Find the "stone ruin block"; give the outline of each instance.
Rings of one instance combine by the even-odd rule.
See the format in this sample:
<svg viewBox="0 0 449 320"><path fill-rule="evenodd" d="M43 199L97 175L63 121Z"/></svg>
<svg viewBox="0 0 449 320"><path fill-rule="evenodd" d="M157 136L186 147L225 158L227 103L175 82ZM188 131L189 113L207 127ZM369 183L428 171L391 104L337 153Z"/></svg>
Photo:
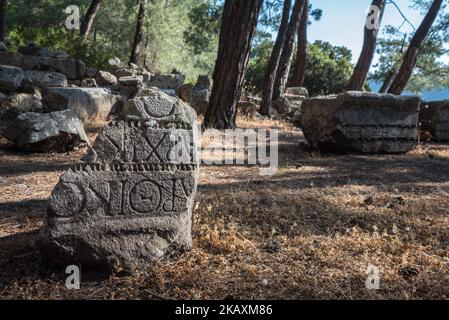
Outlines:
<svg viewBox="0 0 449 320"><path fill-rule="evenodd" d="M78 264L111 270L122 270L131 271L146 268L154 261L169 256L173 257L192 246L191 231L193 203L197 185L198 163L196 152L196 116L193 110L179 100L154 90L149 90L144 97L137 97L127 103L131 116L124 111L117 121L113 121L100 134L91 150L82 163L63 174L50 199L47 214L46 224L41 232L39 244L45 261L58 265Z"/></svg>
<svg viewBox="0 0 449 320"><path fill-rule="evenodd" d="M449 141L449 100L445 100L441 101L436 101L424 103L421 105L419 117L420 127L420 132L422 137L426 136L426 135L431 137L437 141Z"/></svg>
<svg viewBox="0 0 449 320"><path fill-rule="evenodd" d="M417 144L417 130L420 101L418 97L397 96L386 94L380 94L357 92L347 92L342 94L309 99L304 102L301 109L300 125L311 147L327 152L349 152L353 151L364 153L401 153L409 151L415 148Z"/></svg>
<svg viewBox="0 0 449 320"><path fill-rule="evenodd" d="M70 151L75 147L88 142L88 138L86 134L82 123L73 110L67 110L48 113L41 113L29 112L20 114L15 120L2 134L3 137L12 142L20 149L29 152L39 152L43 153L56 152L66 152Z"/></svg>
<svg viewBox="0 0 449 320"><path fill-rule="evenodd" d="M175 90L179 87L183 85L185 80L185 75L181 74L160 74L156 75L152 75L149 80L144 84L148 87L156 87L162 89L170 89Z"/></svg>

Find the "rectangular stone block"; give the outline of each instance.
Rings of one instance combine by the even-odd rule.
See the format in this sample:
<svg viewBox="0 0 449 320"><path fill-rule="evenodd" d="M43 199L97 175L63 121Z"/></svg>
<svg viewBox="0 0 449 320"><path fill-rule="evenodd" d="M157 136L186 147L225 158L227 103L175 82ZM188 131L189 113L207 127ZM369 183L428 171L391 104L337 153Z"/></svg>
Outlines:
<svg viewBox="0 0 449 320"><path fill-rule="evenodd" d="M300 125L310 145L323 151L340 152L352 151L366 153L400 153L409 151L417 146L417 136L418 116L420 101L419 97L396 96L388 94L378 94L358 92L347 92L342 94L308 99L303 103L301 110Z"/></svg>

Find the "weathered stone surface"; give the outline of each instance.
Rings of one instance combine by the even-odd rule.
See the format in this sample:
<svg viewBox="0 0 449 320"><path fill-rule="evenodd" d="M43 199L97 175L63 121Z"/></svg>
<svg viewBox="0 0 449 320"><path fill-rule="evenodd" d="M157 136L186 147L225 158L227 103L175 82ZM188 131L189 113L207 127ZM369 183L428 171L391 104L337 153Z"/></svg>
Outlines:
<svg viewBox="0 0 449 320"><path fill-rule="evenodd" d="M179 87L183 85L185 80L185 76L181 74L171 74L163 75L159 74L161 75L152 75L149 81L144 84L148 87L156 87L162 89L171 89L175 90Z"/></svg>
<svg viewBox="0 0 449 320"><path fill-rule="evenodd" d="M19 115L14 122L2 133L3 137L15 143L16 146L22 150L34 152L66 152L71 150L76 146L83 142L87 142L88 140L81 121L76 116L73 110L67 110L63 111L44 114L30 112Z"/></svg>
<svg viewBox="0 0 449 320"><path fill-rule="evenodd" d="M63 73L69 80L84 79L86 72L86 65L80 60L68 57L69 58L63 58L43 56L23 55L20 53L4 52L0 52L0 64L4 65L17 67L26 70L49 71Z"/></svg>
<svg viewBox="0 0 449 320"><path fill-rule="evenodd" d="M163 127L169 126L169 127L182 129L183 128L192 129L192 123L195 123L196 119L196 113L192 108L183 103L180 99L169 96L156 88L150 88L141 92L139 96L126 102L123 107L122 116L129 120L147 120L151 122L155 121L158 126Z"/></svg>
<svg viewBox="0 0 449 320"><path fill-rule="evenodd" d="M120 120L111 122L98 137L93 147L82 163L62 176L49 201L46 224L41 232L39 244L44 258L47 262L60 265L77 264L108 269L129 271L146 268L154 261L176 255L192 246L191 231L192 211L197 182L198 160L195 151L196 141L194 131L196 124L194 111L180 101L151 89L150 96L136 97L132 104L137 108L131 116L125 110L120 116ZM180 162L179 149L184 156Z"/></svg>
<svg viewBox="0 0 449 320"><path fill-rule="evenodd" d="M143 90L144 87L143 82L143 78L140 76L131 76L127 77L123 77L119 78L118 89L121 93L125 95L128 99L130 99L134 97L138 94L139 91Z"/></svg>
<svg viewBox="0 0 449 320"><path fill-rule="evenodd" d="M309 99L304 102L301 109L301 127L311 147L330 152L346 152L353 151L365 153L400 153L409 151L416 147L417 139L418 112L421 100L417 97L396 96L387 94L379 94L356 92L348 92L339 95L320 97Z"/></svg>
<svg viewBox="0 0 449 320"><path fill-rule="evenodd" d="M82 80L81 86L85 88L97 88L98 86L96 80L93 78L86 78Z"/></svg>
<svg viewBox="0 0 449 320"><path fill-rule="evenodd" d="M0 90L4 92L15 92L20 86L24 77L24 73L22 69L20 68L14 67L12 66L0 65Z"/></svg>
<svg viewBox="0 0 449 320"><path fill-rule="evenodd" d="M288 114L292 111L292 107L290 102L284 95L273 101L273 107L277 112L279 115L283 115Z"/></svg>
<svg viewBox="0 0 449 320"><path fill-rule="evenodd" d="M134 70L129 68L121 67L120 68L114 69L113 68L112 73L118 78L127 77L131 77L136 76L136 74Z"/></svg>
<svg viewBox="0 0 449 320"><path fill-rule="evenodd" d="M48 87L65 87L68 85L66 76L61 73L52 72L38 71L25 71L25 78L29 80L33 85L43 88Z"/></svg>
<svg viewBox="0 0 449 320"><path fill-rule="evenodd" d="M199 76L196 84L186 84L181 86L177 89L178 95L182 100L190 105L199 115L205 113L207 109L209 102L211 92L212 88L212 80L207 76Z"/></svg>
<svg viewBox="0 0 449 320"><path fill-rule="evenodd" d="M108 72L104 71L98 71L95 77L98 85L103 86L107 86L115 84L119 81L118 80L116 76Z"/></svg>
<svg viewBox="0 0 449 320"><path fill-rule="evenodd" d="M121 60L117 57L114 57L108 60L108 64L111 69L115 69L120 67L122 64Z"/></svg>
<svg viewBox="0 0 449 320"><path fill-rule="evenodd" d="M6 45L2 42L0 42L0 51L2 52L7 51L7 49Z"/></svg>
<svg viewBox="0 0 449 320"><path fill-rule="evenodd" d="M14 119L22 113L29 112L42 112L43 106L40 94L15 93L4 99L0 102L0 119L9 121Z"/></svg>
<svg viewBox="0 0 449 320"><path fill-rule="evenodd" d="M200 90L205 89L211 91L213 86L213 81L209 76L205 75L199 75L197 81L195 85L196 90Z"/></svg>
<svg viewBox="0 0 449 320"><path fill-rule="evenodd" d="M303 87L289 87L288 89L287 87L285 94L290 95L298 96L302 96L308 99L309 95L307 88Z"/></svg>
<svg viewBox="0 0 449 320"><path fill-rule="evenodd" d="M429 135L437 141L449 141L449 100L439 101L427 102L422 104L420 110L419 118L420 126L420 132L422 136Z"/></svg>
<svg viewBox="0 0 449 320"><path fill-rule="evenodd" d="M19 53L15 53L7 51L0 51L0 65L14 66L15 67L21 68L23 65L23 55Z"/></svg>
<svg viewBox="0 0 449 320"><path fill-rule="evenodd" d="M307 99L305 96L299 95L285 94L283 95L273 102L273 107L277 112L280 115L287 115L291 116L297 112L301 110L301 106L303 102Z"/></svg>
<svg viewBox="0 0 449 320"><path fill-rule="evenodd" d="M73 109L84 124L89 124L98 121L103 121L107 120L111 112L115 111L114 109L119 107L123 98L119 95L112 93L109 89L101 88L87 88L68 87L64 88L46 88L43 92L43 99L45 103L45 111L49 112L58 110Z"/></svg>

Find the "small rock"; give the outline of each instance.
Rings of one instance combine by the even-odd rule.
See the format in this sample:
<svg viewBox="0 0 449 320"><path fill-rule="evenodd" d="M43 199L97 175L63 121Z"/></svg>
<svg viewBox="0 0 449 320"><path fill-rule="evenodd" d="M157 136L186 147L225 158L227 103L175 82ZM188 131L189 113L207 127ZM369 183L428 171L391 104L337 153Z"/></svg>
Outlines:
<svg viewBox="0 0 449 320"><path fill-rule="evenodd" d="M110 67L114 69L118 68L120 67L122 63L120 59L117 57L115 57L108 60L108 62L109 67Z"/></svg>
<svg viewBox="0 0 449 320"><path fill-rule="evenodd" d="M85 78L87 79L83 79L82 82L81 86L85 88L97 88L98 86L96 80L92 78Z"/></svg>
<svg viewBox="0 0 449 320"><path fill-rule="evenodd" d="M2 133L3 137L12 142L19 148L25 151L38 152L67 152L71 150L76 146L82 143L87 143L88 139L85 133L84 128L82 123L73 110L68 110L44 114L30 112L19 115L14 122Z"/></svg>
<svg viewBox="0 0 449 320"><path fill-rule="evenodd" d="M262 279L261 283L263 286L267 286L268 284L268 280L266 279Z"/></svg>
<svg viewBox="0 0 449 320"><path fill-rule="evenodd" d="M20 68L9 66L4 65L0 65L0 90L7 93L14 92L20 87L22 82L24 78L24 71Z"/></svg>
<svg viewBox="0 0 449 320"><path fill-rule="evenodd" d="M95 77L96 81L97 81L98 85L103 86L107 86L116 84L118 81L117 77L114 75L108 72L104 71L98 71Z"/></svg>

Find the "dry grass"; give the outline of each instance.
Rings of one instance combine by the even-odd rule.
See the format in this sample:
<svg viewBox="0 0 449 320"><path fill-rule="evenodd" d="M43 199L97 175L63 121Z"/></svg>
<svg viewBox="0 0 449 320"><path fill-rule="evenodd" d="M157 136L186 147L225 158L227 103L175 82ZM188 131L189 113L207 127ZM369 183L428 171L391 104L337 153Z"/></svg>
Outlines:
<svg viewBox="0 0 449 320"><path fill-rule="evenodd" d="M42 267L35 243L46 207L46 201L62 172L81 157L85 150L59 155L33 155L17 153L3 142L0 154L0 297L35 299L163 299L167 298L198 299L226 298L249 299L449 299L449 146L425 144L407 155L351 155L339 156L310 153L302 145L303 138L300 131L283 122L272 121L248 122L240 120L240 127L280 128L280 169L274 177L261 177L257 168L241 167L202 167L194 214L194 248L175 261L160 262L133 276L112 276L102 280L94 279L84 272L81 291L69 291L64 288L64 270L49 271ZM379 267L381 272L381 290L374 291L365 289L366 270L370 264Z"/></svg>

